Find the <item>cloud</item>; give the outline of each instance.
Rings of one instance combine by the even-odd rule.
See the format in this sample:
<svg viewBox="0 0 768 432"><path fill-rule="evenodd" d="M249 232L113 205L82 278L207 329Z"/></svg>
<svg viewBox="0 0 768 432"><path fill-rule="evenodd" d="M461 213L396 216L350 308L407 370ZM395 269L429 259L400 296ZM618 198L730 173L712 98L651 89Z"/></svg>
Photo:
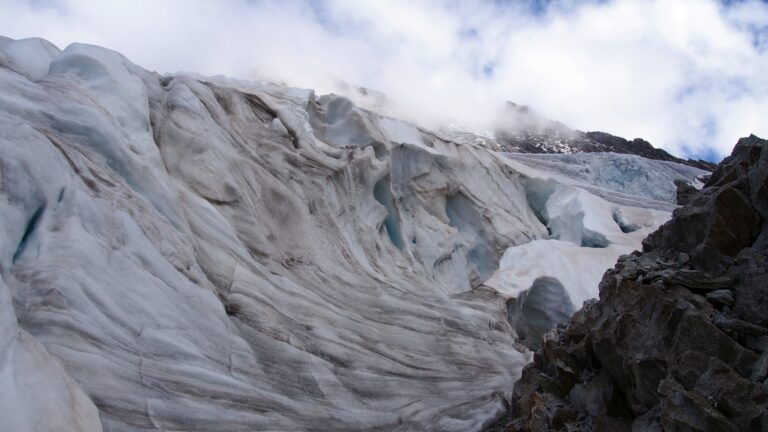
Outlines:
<svg viewBox="0 0 768 432"><path fill-rule="evenodd" d="M768 136L768 5L757 1L719 2L714 0L596 1L424 0L420 1L296 0L163 0L103 1L81 0L0 0L0 28L10 38L41 36L62 47L74 41L94 43L120 51L141 66L163 72L187 71L271 80L323 92L338 91L340 81L385 92L397 114L431 127L450 122L487 129L505 100L533 106L539 113L583 130L603 130L630 138L642 137L676 154L690 156L727 155L737 138L752 133Z"/></svg>

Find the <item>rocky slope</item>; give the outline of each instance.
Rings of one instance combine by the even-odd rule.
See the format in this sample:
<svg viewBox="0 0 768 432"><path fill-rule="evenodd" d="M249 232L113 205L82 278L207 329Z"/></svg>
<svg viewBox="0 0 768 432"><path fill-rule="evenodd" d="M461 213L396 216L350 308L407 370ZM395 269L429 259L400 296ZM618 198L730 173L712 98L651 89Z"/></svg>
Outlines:
<svg viewBox="0 0 768 432"><path fill-rule="evenodd" d="M115 51L75 43L62 51L42 39L12 40L0 37L0 353L0 416L3 428L14 431L409 430L478 431L504 411L504 402L531 354L516 342L517 330L530 336L531 347L542 328L596 294L596 277L668 218L678 182L694 183L701 170L642 162L629 156L603 156L590 173L578 160L549 165L532 160L516 160L359 108L345 98L257 83L177 75L161 76L138 67ZM573 255L590 270L579 281L557 273ZM552 300L565 309L555 317L535 313ZM516 319L508 321L509 301L524 294ZM517 279L522 264L537 277ZM637 165L652 172L638 176Z"/></svg>
<svg viewBox="0 0 768 432"><path fill-rule="evenodd" d="M529 431L761 431L768 430L768 142L753 136L740 140L731 155L719 165L702 191L690 197L687 205L675 211L672 219L644 241L643 252L622 257L615 268L606 273L600 286L600 299L577 312L568 324L550 332L515 388L509 415L490 430Z"/></svg>

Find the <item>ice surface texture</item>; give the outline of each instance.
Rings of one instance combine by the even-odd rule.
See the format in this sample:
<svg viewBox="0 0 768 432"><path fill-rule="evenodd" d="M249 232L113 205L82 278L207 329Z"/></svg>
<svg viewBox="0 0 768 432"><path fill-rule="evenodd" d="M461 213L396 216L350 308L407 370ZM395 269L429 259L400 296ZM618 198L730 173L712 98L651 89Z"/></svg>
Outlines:
<svg viewBox="0 0 768 432"><path fill-rule="evenodd" d="M610 153L558 154L531 154L505 153L506 156L517 162L549 173L549 176L563 183L576 185L609 201L621 204L671 211L675 207L677 189L673 181L679 180L700 188L704 184L697 179L710 173L697 168L672 162L648 159L634 155Z"/></svg>
<svg viewBox="0 0 768 432"><path fill-rule="evenodd" d="M12 430L208 431L299 430L479 430L503 410L503 399L531 355L514 348L515 332L507 320L507 298L520 292L497 273L498 293L485 280L524 246L556 241L563 260L571 248L604 251L595 273L600 273L616 259L615 243L626 249L640 244L634 236L624 244L610 204L595 219L582 208L596 199L579 188L556 186L537 211L528 202L533 176L502 157L469 145L458 145L412 125L361 110L344 98L267 85L185 76L160 76L139 68L116 52L77 43L60 52L42 40L0 41L0 285L0 418L11 419ZM602 248L584 248L569 241L600 232L610 244ZM622 211L628 223L643 223L645 210ZM558 278L576 304L590 292L575 295L562 275ZM541 274L522 284L527 290Z"/></svg>

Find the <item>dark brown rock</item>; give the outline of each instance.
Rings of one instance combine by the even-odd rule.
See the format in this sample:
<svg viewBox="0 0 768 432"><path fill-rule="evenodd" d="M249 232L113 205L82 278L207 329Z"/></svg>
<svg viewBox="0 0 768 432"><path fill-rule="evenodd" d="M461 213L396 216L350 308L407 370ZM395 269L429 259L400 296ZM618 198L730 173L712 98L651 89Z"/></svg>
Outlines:
<svg viewBox="0 0 768 432"><path fill-rule="evenodd" d="M676 199L678 205L684 205L691 201L694 195L698 193L698 189L697 189L690 184L686 182L679 180L675 180L675 184L677 188Z"/></svg>
<svg viewBox="0 0 768 432"><path fill-rule="evenodd" d="M753 136L740 140L730 157L717 167L703 189L690 195L688 203L674 212L672 219L644 241L644 252L621 257L615 268L607 271L600 286L600 299L575 313L568 325L545 334L542 346L514 389L509 415L494 429L514 431L592 431L596 430L659 431L768 431L768 276L768 142Z"/></svg>

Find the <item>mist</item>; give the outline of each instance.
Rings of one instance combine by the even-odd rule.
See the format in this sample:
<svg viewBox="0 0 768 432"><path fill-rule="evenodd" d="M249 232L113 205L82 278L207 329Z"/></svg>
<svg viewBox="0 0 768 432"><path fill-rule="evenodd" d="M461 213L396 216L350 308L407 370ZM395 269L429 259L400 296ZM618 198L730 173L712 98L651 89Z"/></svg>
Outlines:
<svg viewBox="0 0 768 432"><path fill-rule="evenodd" d="M581 130L601 130L629 138L642 137L678 156L717 159L729 153L737 138L751 133L768 136L768 5L757 1L723 2L712 0L648 1L491 1L469 0L376 1L170 0L98 1L78 0L0 0L0 34L14 38L43 37L62 48L73 42L93 43L117 50L142 67L166 73L181 71L264 80L329 93L363 87L386 94L385 112L433 128L451 123L480 130L489 129L506 101L529 105L541 114Z"/></svg>

